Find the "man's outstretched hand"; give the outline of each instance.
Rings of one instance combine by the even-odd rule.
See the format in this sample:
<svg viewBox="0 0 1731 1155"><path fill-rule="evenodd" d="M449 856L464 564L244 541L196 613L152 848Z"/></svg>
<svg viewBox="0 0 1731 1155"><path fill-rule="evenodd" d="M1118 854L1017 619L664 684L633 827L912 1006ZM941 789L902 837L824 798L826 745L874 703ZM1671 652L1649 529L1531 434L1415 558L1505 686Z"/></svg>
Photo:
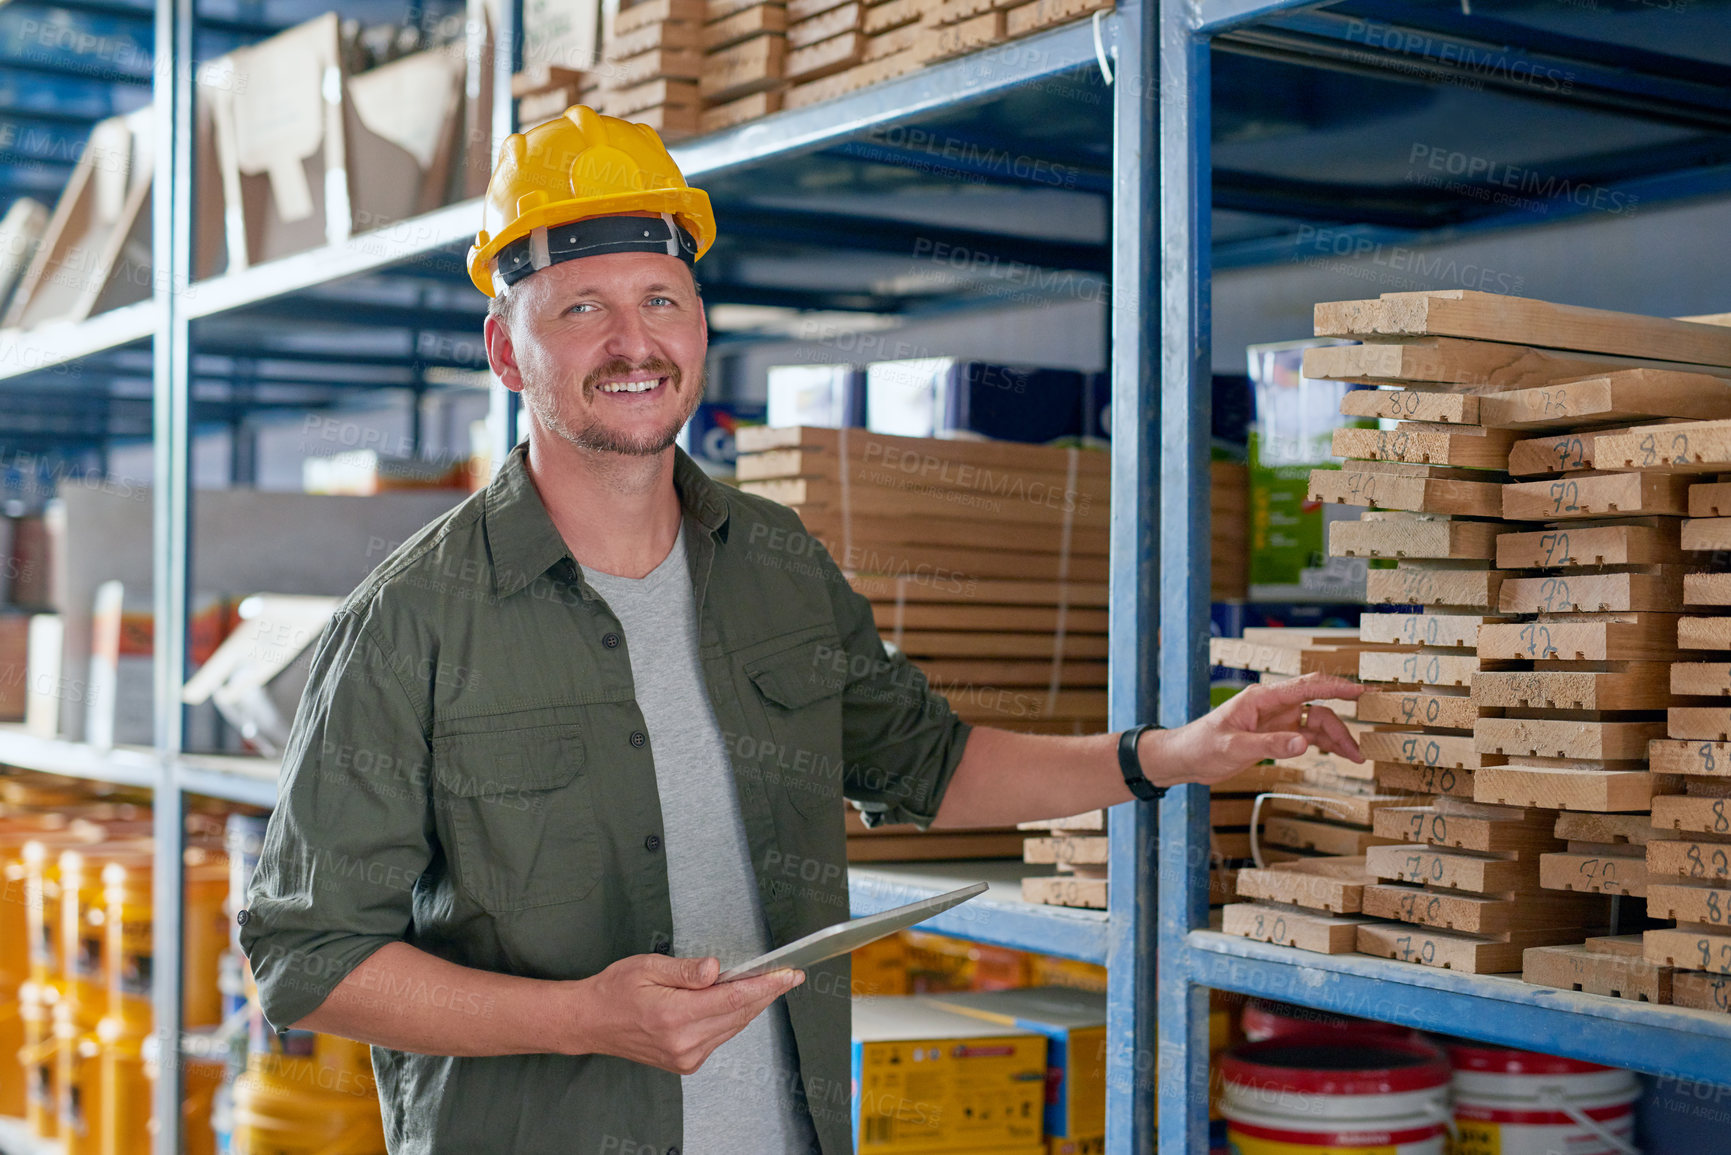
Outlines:
<svg viewBox="0 0 1731 1155"><path fill-rule="evenodd" d="M1260 684L1248 687L1201 718L1175 730L1145 737L1137 748L1145 775L1158 786L1190 782L1210 784L1222 781L1263 760L1291 758L1302 754L1311 746L1363 763L1362 753L1338 716L1325 706L1313 705L1305 712L1304 703L1328 699L1356 700L1365 690L1361 684L1336 676L1312 674L1282 682Z"/></svg>

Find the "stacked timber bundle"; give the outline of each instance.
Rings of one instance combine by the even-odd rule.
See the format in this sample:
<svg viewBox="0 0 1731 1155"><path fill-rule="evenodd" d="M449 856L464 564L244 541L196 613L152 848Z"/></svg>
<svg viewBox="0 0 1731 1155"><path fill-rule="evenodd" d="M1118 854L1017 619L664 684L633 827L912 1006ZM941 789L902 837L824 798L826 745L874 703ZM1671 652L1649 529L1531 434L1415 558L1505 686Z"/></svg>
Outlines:
<svg viewBox="0 0 1731 1155"><path fill-rule="evenodd" d="M749 543L756 559L767 565L808 565L821 542L858 592L870 599L882 638L911 658L962 718L975 723L1034 733L1088 734L1106 730L1108 456L1104 453L1012 443L894 437L854 429L745 427L738 432L740 487L798 509L808 532ZM1013 830L951 833L947 838L977 837L981 854L1020 854L1022 837ZM869 835L850 817L851 842L891 837L893 832ZM929 835L895 835L919 851Z"/></svg>
<svg viewBox="0 0 1731 1155"><path fill-rule="evenodd" d="M1376 836L1371 823L1378 810L1402 799L1378 793L1372 766L1314 750L1300 757L1255 767L1211 788L1212 854L1231 879L1238 902L1225 907L1222 926L1227 933L1328 954L1354 950L1360 894L1371 879L1364 875L1364 853L1388 840ZM1354 629L1251 629L1240 639L1214 639L1211 643L1211 664L1256 672L1263 681L1276 681L1315 672L1352 676L1364 653L1389 651L1387 645L1362 641ZM1356 741L1364 742L1368 731L1355 720L1355 702L1325 702L1340 715ZM1257 796L1267 795L1258 812Z"/></svg>
<svg viewBox="0 0 1731 1155"><path fill-rule="evenodd" d="M1731 548L1731 487L1714 475L1731 476L1731 421L1708 420L1641 427L1594 437L1594 459L1601 468L1638 470L1688 487L1678 542L1684 561L1675 657L1669 668L1672 702L1666 716L1666 733L1648 746L1653 783L1649 831L1644 832L1644 857L1625 866L1640 871L1649 918L1675 920L1675 927L1646 931L1643 956L1653 982L1667 982L1670 1002L1699 1009L1731 1011L1731 760L1731 711L1721 704L1731 693L1731 574L1726 559Z"/></svg>
<svg viewBox="0 0 1731 1155"><path fill-rule="evenodd" d="M785 101L790 108L815 103L918 69L926 60L920 39L922 10L927 6L919 0L792 0L789 7L796 20L789 27L789 78L792 83Z"/></svg>
<svg viewBox="0 0 1731 1155"><path fill-rule="evenodd" d="M703 107L699 125L703 132L718 131L780 110L790 46L787 32L791 14L781 0L708 0L702 38L703 58L699 89Z"/></svg>
<svg viewBox="0 0 1731 1155"><path fill-rule="evenodd" d="M649 126L669 140L692 135L700 130L699 79L705 66L702 49L705 0L641 0L620 6L604 31L596 110Z"/></svg>
<svg viewBox="0 0 1731 1155"><path fill-rule="evenodd" d="M1432 443L1399 454L1412 464L1504 468L1517 479L1500 488L1501 508L1477 512L1541 525L1515 532L1487 520L1479 530L1450 524L1451 571L1406 580L1372 573L1372 583L1401 582L1407 593L1387 600L1429 602L1437 580L1460 586L1447 600L1482 617L1460 641L1471 656L1470 695L1423 706L1454 719L1452 747L1471 760L1421 783L1438 796L1431 805L1379 814L1379 831L1420 845L1369 851L1370 872L1407 886L1366 888L1365 914L1396 914L1407 927L1370 924L1358 930L1360 951L1479 971L1515 969L1532 946L1535 976L1579 965L1599 976L1629 963L1629 941L1595 937L1611 920L1606 894L1619 893L1652 837L1645 818L1653 793L1669 783L1647 759L1647 744L1663 726L1682 586L1677 533L1685 495L1674 482L1605 456L1603 430L1642 421L1722 415L1730 397L1731 333L1722 328L1466 292L1441 292L1317 306L1318 335L1357 336L1366 344L1318 350L1305 372L1406 387L1394 417L1477 423L1484 441L1466 443L1457 430L1412 429ZM1399 702L1372 694L1361 705L1361 717L1382 717ZM1380 447L1400 440L1399 428L1373 433ZM1613 980L1600 985L1645 989L1640 982ZM1465 456L1496 441L1505 451Z"/></svg>

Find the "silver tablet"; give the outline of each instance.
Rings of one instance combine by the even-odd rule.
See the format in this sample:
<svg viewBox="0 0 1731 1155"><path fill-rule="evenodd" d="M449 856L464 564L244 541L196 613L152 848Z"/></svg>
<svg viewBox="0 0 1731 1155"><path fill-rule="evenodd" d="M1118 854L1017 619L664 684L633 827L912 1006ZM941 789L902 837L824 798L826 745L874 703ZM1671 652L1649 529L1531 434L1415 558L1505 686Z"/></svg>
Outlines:
<svg viewBox="0 0 1731 1155"><path fill-rule="evenodd" d="M988 883L977 882L961 888L822 929L756 958L723 971L717 981L726 982L756 976L780 969L800 969L852 951L899 930L912 926L987 891Z"/></svg>

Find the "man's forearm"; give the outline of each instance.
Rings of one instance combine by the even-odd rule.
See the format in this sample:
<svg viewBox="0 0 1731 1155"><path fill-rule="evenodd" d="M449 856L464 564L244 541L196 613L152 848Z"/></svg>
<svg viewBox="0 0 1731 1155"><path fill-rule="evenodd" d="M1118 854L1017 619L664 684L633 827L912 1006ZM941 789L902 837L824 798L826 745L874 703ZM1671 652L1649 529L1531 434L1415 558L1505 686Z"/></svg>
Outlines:
<svg viewBox="0 0 1731 1155"><path fill-rule="evenodd" d="M379 949L342 980L317 1009L292 1026L333 1034L401 1051L464 1057L556 1052L566 1049L577 1032L574 1025L581 998L575 983L533 979L469 968L444 960L404 943L391 943Z"/></svg>
<svg viewBox="0 0 1731 1155"><path fill-rule="evenodd" d="M976 726L970 733L960 762L945 794L933 827L953 828L1008 825L1077 814L1133 799L1117 763L1117 733L1076 737L1024 734ZM1143 743L1155 740L1158 735L1148 734Z"/></svg>

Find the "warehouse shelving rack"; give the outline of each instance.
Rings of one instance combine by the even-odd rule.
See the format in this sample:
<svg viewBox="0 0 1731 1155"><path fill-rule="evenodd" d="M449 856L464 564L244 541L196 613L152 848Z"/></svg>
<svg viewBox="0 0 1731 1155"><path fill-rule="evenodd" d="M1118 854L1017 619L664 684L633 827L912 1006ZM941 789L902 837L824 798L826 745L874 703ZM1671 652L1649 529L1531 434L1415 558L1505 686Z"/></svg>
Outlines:
<svg viewBox="0 0 1731 1155"><path fill-rule="evenodd" d="M1199 0L1162 5L1159 17L1159 375L1160 480L1157 547L1129 553L1159 575L1158 617L1168 642L1157 656L1161 722L1178 725L1207 709L1209 613L1207 515L1211 267L1289 259L1299 253L1290 229L1220 240L1210 236L1223 204L1267 212L1251 195L1277 196L1280 216L1335 227L1341 236L1369 243L1462 234L1479 227L1520 227L1565 214L1482 213L1482 205L1452 205L1449 218L1426 221L1430 204L1337 194L1332 204L1295 179L1284 194L1222 177L1209 116L1222 97L1210 71L1233 55L1315 70L1316 77L1347 74L1516 94L1546 110L1582 109L1645 120L1685 139L1622 155L1593 178L1605 187L1661 196L1721 196L1731 184L1731 152L1723 135L1731 124L1731 60L1718 51L1717 63L1653 53L1654 40L1689 47L1726 43L1731 9L1705 6L1720 35L1691 42L1681 6L1650 5L1641 19L1677 21L1643 43L1596 40L1525 22L1540 5L1443 2L1321 5L1261 0ZM1158 1149L1188 1155L1208 1150L1208 991L1229 990L1705 1083L1723 1082L1731 1056L1731 1017L1531 986L1507 977L1470 975L1356 955L1327 956L1230 937L1208 929L1207 886L1208 809L1205 788L1171 790L1161 807L1158 860ZM1566 70L1570 92L1540 91L1524 80ZM1348 194L1354 178L1348 170L1338 180Z"/></svg>
<svg viewBox="0 0 1731 1155"><path fill-rule="evenodd" d="M0 725L0 763L155 791L157 894L179 894L185 797L194 794L268 808L277 797L274 761L184 753L179 688L184 683L191 561L191 452L199 416L195 384L214 375L198 359L213 348L233 355L282 319L339 321L355 309L320 292L338 282L394 277L466 285L460 257L481 215L478 201L463 202L326 247L199 282L192 277L191 49L200 27L192 0L160 0L154 10L159 66L153 80L158 140L171 142L154 177L153 240L158 276L153 299L73 324L15 335L0 360L0 388L20 396L146 373L152 383L154 473L155 747L101 750ZM924 69L842 98L672 147L690 182L709 189L731 230L772 251L789 243L903 257L920 233L916 223L748 205L753 189L795 186L813 163L844 175L862 166L913 171L938 181L1026 185L1002 166L1004 135L1041 157L1062 157L1070 186L1100 198L1113 192L1111 232L1123 245L942 225L940 235L978 252L1014 246L1003 258L1109 280L1113 300L1141 302L1151 263L1141 251L1152 184L1141 170L1152 139L1151 109L1138 85L1101 85L1103 73L1140 74L1145 56L1142 3L1132 0L1117 11ZM962 873L990 877L992 892L925 925L943 933L1110 966L1113 1031L1146 1047L1153 1038L1152 876L1145 870L1152 815L1122 808L1111 817L1114 856L1138 847L1137 861L1114 867L1135 885L1115 887L1110 912L1040 906L1020 901L1018 865L978 864ZM705 301L936 313L998 300L988 291L972 302L962 293L911 303L854 292L790 291L730 281L730 263L740 258L719 245L703 271ZM855 914L887 908L955 885L943 865L857 867L849 873ZM1153 455L1128 451L1141 424L1134 404L1120 407L1114 534L1134 533L1137 493L1147 493ZM164 900L155 917L156 1021L178 1024L182 910ZM1152 1144L1150 1082L1119 1079L1110 1142L1113 1151L1144 1150ZM509 130L507 53L519 7L507 2L497 35L495 141ZM1113 364L1120 397L1152 378L1151 342ZM1111 700L1120 723L1152 713L1146 685L1120 680ZM179 1064L167 1063L155 1090L157 1119L179 1121ZM481 310L438 300L430 328L479 330ZM936 155L906 143L895 130L911 124L937 124L953 148ZM1134 305L1114 316L1112 340L1124 341L1145 328ZM159 1155L179 1149L172 1122L154 1138ZM504 439L515 441L513 398L506 397ZM1132 621L1113 626L1118 641L1137 636ZM207 321L224 325L212 341L198 327ZM1112 1059L1115 1070L1136 1051L1127 1044ZM386 307L384 324L411 324ZM178 1032L158 1030L165 1052ZM1113 136L1142 143L1126 153Z"/></svg>

